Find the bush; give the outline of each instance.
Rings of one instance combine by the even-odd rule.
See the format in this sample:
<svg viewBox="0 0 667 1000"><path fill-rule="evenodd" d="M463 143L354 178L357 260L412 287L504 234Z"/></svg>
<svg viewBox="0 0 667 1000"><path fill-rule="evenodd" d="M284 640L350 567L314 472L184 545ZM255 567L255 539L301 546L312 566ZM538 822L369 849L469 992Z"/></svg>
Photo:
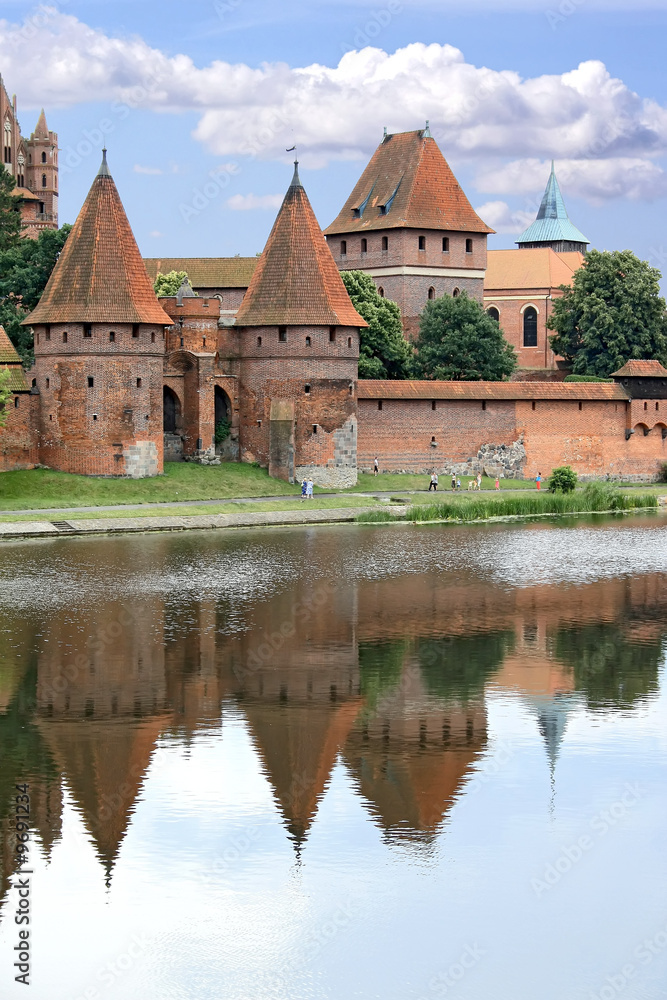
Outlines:
<svg viewBox="0 0 667 1000"><path fill-rule="evenodd" d="M580 383L585 382L612 383L616 380L612 378L603 377L591 375L579 375L571 374L565 377L564 382L575 382Z"/></svg>
<svg viewBox="0 0 667 1000"><path fill-rule="evenodd" d="M231 430L231 423L227 419L216 423L214 434L214 441L215 445L220 445L229 437Z"/></svg>
<svg viewBox="0 0 667 1000"><path fill-rule="evenodd" d="M569 466L554 468L548 482L548 488L551 493L570 493L575 490L577 483L577 473Z"/></svg>

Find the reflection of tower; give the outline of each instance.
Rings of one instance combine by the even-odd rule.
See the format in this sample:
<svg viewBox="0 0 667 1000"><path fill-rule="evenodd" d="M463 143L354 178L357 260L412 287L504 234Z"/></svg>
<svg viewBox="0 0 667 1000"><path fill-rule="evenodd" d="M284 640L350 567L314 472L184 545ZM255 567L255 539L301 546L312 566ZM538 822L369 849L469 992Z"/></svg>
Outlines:
<svg viewBox="0 0 667 1000"><path fill-rule="evenodd" d="M404 839L428 839L435 834L470 771L471 765L485 747L487 734L486 713L483 700L478 698L463 702L429 696L424 680L415 660L405 659L399 681L380 698L373 714L358 720L345 747L344 760L370 810L389 837Z"/></svg>

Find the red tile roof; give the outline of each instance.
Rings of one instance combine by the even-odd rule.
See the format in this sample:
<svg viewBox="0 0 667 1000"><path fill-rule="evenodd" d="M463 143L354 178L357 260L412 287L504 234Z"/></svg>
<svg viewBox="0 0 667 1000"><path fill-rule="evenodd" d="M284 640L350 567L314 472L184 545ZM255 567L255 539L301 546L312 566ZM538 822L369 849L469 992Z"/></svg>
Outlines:
<svg viewBox="0 0 667 1000"><path fill-rule="evenodd" d="M171 325L172 321L159 304L147 273L115 184L108 170L106 156L36 308L24 322L27 326L42 323L143 323Z"/></svg>
<svg viewBox="0 0 667 1000"><path fill-rule="evenodd" d="M667 377L667 371L659 361L655 360L641 360L631 359L624 364L618 371L612 373L613 377L629 377L633 378L640 377L656 377L663 378Z"/></svg>
<svg viewBox="0 0 667 1000"><path fill-rule="evenodd" d="M550 400L628 400L628 394L622 386L612 383L504 382L474 381L419 381L359 380L358 385L358 399L439 399Z"/></svg>
<svg viewBox="0 0 667 1000"><path fill-rule="evenodd" d="M167 274L173 271L186 271L194 289L209 288L235 288L244 289L248 287L258 262L258 257L232 257L230 258L144 258L144 265L153 283L158 273Z"/></svg>
<svg viewBox="0 0 667 1000"><path fill-rule="evenodd" d="M473 209L434 139L421 130L385 136L338 216L325 231L327 235L398 227L486 233L494 233L479 217ZM382 214L382 206L386 207L386 214Z"/></svg>
<svg viewBox="0 0 667 1000"><path fill-rule="evenodd" d="M295 168L295 173L237 315L235 326L299 325L330 325L356 327L366 327L367 323L354 309Z"/></svg>
<svg viewBox="0 0 667 1000"><path fill-rule="evenodd" d="M20 358L14 346L3 328L0 324L0 370L9 371L9 388L15 392L29 391Z"/></svg>

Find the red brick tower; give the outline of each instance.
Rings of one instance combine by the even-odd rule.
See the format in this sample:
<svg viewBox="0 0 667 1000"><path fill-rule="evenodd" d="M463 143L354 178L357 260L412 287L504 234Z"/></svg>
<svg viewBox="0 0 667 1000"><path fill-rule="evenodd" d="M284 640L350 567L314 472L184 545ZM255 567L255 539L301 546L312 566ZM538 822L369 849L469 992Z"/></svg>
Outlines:
<svg viewBox="0 0 667 1000"><path fill-rule="evenodd" d="M317 484L341 487L356 484L356 387L360 328L367 325L353 307L303 187L296 166L292 180L237 317L241 411L240 430L241 459L267 465L271 475L291 480L311 476Z"/></svg>
<svg viewBox="0 0 667 1000"><path fill-rule="evenodd" d="M23 323L34 327L36 380L41 402L41 461L53 468L82 474L145 477L163 472L162 398L163 388L164 328L172 322L156 299L118 193L107 166L105 150L102 165L36 309Z"/></svg>
<svg viewBox="0 0 667 1000"><path fill-rule="evenodd" d="M58 139L57 134L49 130L46 120L45 113L42 108L35 130L25 142L28 162L25 167L26 188L39 199L38 210L35 221L30 220L30 228L34 234L40 229L58 229Z"/></svg>
<svg viewBox="0 0 667 1000"><path fill-rule="evenodd" d="M338 216L324 232L339 270L361 270L372 276L382 294L400 304L406 336L413 337L418 332L419 316L428 299L463 291L482 302L486 255L487 234L494 232L476 214L427 127L423 130L394 134L386 134Z"/></svg>

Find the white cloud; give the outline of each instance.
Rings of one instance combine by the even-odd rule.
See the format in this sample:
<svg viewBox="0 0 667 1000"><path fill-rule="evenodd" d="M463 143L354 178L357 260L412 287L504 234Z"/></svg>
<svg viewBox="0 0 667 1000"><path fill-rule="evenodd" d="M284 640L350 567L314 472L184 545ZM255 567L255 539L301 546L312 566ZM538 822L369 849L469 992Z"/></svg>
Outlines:
<svg viewBox="0 0 667 1000"><path fill-rule="evenodd" d="M624 157L597 160L556 160L556 172L566 200L569 196L584 198L595 204L611 198L626 197L632 200L645 200L650 201L667 194L667 176L660 166L647 159ZM482 169L476 176L475 185L478 190L491 193L520 194L530 197L525 209L534 215L538 207L549 175L550 164L535 158L518 160L502 165L491 165Z"/></svg>
<svg viewBox="0 0 667 1000"><path fill-rule="evenodd" d="M144 175L162 175L163 172L161 168L145 166L135 164L132 170L136 173Z"/></svg>
<svg viewBox="0 0 667 1000"><path fill-rule="evenodd" d="M519 210L512 210L505 201L490 201L474 209L476 213L492 228L498 233L521 233L535 220L535 212Z"/></svg>
<svg viewBox="0 0 667 1000"><path fill-rule="evenodd" d="M250 193L245 195L238 194L233 196L227 200L226 204L230 209L241 211L261 209L276 209L280 207L285 195L279 194L257 195Z"/></svg>
<svg viewBox="0 0 667 1000"><path fill-rule="evenodd" d="M165 237L163 233L157 230L155 230L150 232L150 234L149 234L151 238L160 238Z"/></svg>
<svg viewBox="0 0 667 1000"><path fill-rule="evenodd" d="M573 190L593 200L613 197L650 198L663 191L662 170L653 161L667 152L667 108L640 96L593 59L567 72L524 79L515 70L493 70L467 63L461 51L449 45L412 43L390 54L374 47L346 53L335 68L317 64L293 68L283 63L265 63L259 68L217 61L200 69L187 54L170 57L138 37L112 37L50 7L39 28L31 32L2 20L4 78L25 104L40 105L47 93L50 103L63 106L94 101L108 103L108 117L129 116L137 106L160 112L198 111L200 118L193 135L212 153L221 157L247 155L286 161L285 147L298 141L300 157L307 167L325 166L331 159L366 158L378 143L384 123L393 131L413 129L429 118L433 134L457 165L466 162L480 168L480 190L501 194L503 186L493 186L489 164L498 164L500 182L507 158L521 165L554 157L579 166L572 169ZM528 190L526 177L517 176L520 191ZM531 192L544 187L544 176L530 188Z"/></svg>

